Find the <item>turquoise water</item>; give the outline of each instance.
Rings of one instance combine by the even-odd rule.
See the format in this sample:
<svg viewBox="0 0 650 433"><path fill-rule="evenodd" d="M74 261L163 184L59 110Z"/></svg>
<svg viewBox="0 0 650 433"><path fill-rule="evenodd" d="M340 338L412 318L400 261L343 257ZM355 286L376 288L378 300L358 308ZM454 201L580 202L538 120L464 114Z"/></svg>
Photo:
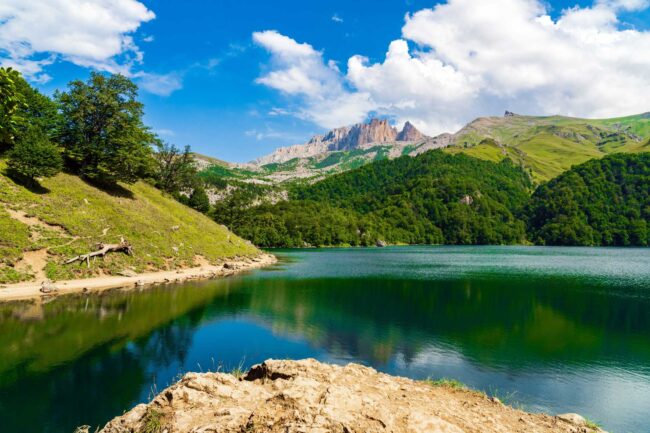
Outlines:
<svg viewBox="0 0 650 433"><path fill-rule="evenodd" d="M162 389L186 371L229 370L242 363L247 366L269 358L313 358L336 363L359 362L387 372L417 379L450 377L532 411L581 413L615 433L650 432L650 249L632 249L511 247L394 247L382 249L342 249L279 251L280 265L235 278L134 291L116 291L101 295L83 295L60 298L44 305L16 304L0 306L0 431L4 433L47 432L72 432L76 425L98 426Z"/></svg>

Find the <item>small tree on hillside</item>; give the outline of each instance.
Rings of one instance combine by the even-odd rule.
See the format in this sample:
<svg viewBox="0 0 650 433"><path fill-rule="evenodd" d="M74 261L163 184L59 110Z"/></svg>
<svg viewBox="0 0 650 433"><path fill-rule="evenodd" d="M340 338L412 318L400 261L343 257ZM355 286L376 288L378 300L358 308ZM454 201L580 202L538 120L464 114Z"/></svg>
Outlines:
<svg viewBox="0 0 650 433"><path fill-rule="evenodd" d="M160 142L157 145L157 152L153 155L156 162L155 174L156 184L157 188L178 196L179 192L189 190L197 181L197 172L189 146L186 146L183 151L171 144Z"/></svg>
<svg viewBox="0 0 650 433"><path fill-rule="evenodd" d="M50 142L47 136L43 131L36 127L31 127L26 130L8 154L8 166L11 171L32 181L36 178L41 177L50 177L55 175L61 171L63 163L61 155L58 147Z"/></svg>
<svg viewBox="0 0 650 433"><path fill-rule="evenodd" d="M71 169L82 176L101 183L110 184L120 181L132 183L147 173L152 168L151 147L155 142L155 137L143 123L143 104L137 101L137 86L127 78L121 75L107 76L93 72L87 82L77 81L70 82L67 92L57 94L63 117L61 132L61 142Z"/></svg>
<svg viewBox="0 0 650 433"><path fill-rule="evenodd" d="M209 198L203 186L201 185L195 187L189 197L188 204L191 207L203 213L207 213L210 209L210 205Z"/></svg>

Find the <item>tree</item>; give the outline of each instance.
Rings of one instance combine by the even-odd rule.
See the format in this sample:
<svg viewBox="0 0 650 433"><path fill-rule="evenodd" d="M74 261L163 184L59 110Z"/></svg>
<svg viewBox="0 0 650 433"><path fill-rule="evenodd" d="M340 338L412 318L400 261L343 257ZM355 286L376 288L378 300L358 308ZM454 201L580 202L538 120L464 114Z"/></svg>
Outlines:
<svg viewBox="0 0 650 433"><path fill-rule="evenodd" d="M155 142L155 137L143 123L143 104L137 101L137 86L127 78L119 74L106 76L98 73L91 73L89 80L84 82L78 80L70 83L68 91L57 95L63 117L61 132L61 143L64 148L64 153L71 170L88 179L105 184L113 184L119 181L132 183L152 169L151 147Z"/></svg>
<svg viewBox="0 0 650 433"><path fill-rule="evenodd" d="M188 190L197 182L197 171L191 154L190 147L186 146L182 152L175 145L162 142L157 142L158 151L153 155L156 162L155 174L156 184L158 188L171 194L176 195L181 191Z"/></svg>
<svg viewBox="0 0 650 433"><path fill-rule="evenodd" d="M205 190L203 186L200 185L195 187L189 197L188 204L191 207L203 213L207 213L210 209L210 204L209 199Z"/></svg>
<svg viewBox="0 0 650 433"><path fill-rule="evenodd" d="M19 175L27 178L31 181L39 177L50 177L55 175L61 171L63 163L61 155L58 147L50 142L46 134L38 127L33 126L28 128L10 151L8 155L8 166L10 170Z"/></svg>
<svg viewBox="0 0 650 433"><path fill-rule="evenodd" d="M5 150L12 147L15 141L16 132L20 121L19 110L25 106L24 99L16 86L16 82L21 79L20 74L11 68L0 68L0 151Z"/></svg>
<svg viewBox="0 0 650 433"><path fill-rule="evenodd" d="M47 96L41 93L33 87L23 78L19 76L15 81L16 90L22 96L24 103L18 110L21 121L18 127L17 138L31 126L35 126L39 128L47 135L50 140L54 141L58 140L61 123L61 116L58 110L57 103Z"/></svg>

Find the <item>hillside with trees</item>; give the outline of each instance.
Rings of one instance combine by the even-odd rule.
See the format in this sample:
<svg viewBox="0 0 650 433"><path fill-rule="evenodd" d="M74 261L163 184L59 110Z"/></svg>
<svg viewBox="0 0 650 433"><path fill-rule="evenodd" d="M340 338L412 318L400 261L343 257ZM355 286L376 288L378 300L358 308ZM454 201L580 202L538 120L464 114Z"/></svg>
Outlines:
<svg viewBox="0 0 650 433"><path fill-rule="evenodd" d="M271 205L267 204L251 207L235 206L227 200L213 209L213 216L242 236L252 240L256 245L292 247L330 245L374 245L379 242L414 244L511 244L525 242L525 225L516 215L526 203L531 186L529 175L508 160L498 163L483 161L463 155L449 155L439 151L431 151L414 158L408 157L379 161L349 172L335 175L313 185L296 186L290 193L291 200Z"/></svg>
<svg viewBox="0 0 650 433"><path fill-rule="evenodd" d="M51 98L38 92L11 68L0 68L0 283L49 279L57 280L125 272L142 272L191 266L205 260L213 262L232 257L259 254L259 250L184 203L206 213L209 207L203 181L198 175L188 148L182 151L175 146L160 141L143 122L144 106L138 100L138 87L124 76L92 73L87 81L74 81ZM111 254L99 259L66 264L70 259L96 250L99 245L123 245L129 246L124 253Z"/></svg>
<svg viewBox="0 0 650 433"><path fill-rule="evenodd" d="M540 187L534 193L526 210L530 239L538 244L557 245L646 246L650 245L650 153L635 154L618 154L592 160L575 167Z"/></svg>

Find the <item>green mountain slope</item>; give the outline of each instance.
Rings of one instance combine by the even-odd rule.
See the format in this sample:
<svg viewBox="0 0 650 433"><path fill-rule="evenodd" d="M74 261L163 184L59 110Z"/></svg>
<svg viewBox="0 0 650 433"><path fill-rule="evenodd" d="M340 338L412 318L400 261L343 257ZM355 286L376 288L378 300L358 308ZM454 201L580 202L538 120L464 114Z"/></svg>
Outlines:
<svg viewBox="0 0 650 433"><path fill-rule="evenodd" d="M18 184L4 174L5 163L0 160L0 282L4 283L34 279L37 275L59 280L76 277L87 277L104 273L115 273L128 269L138 271L159 270L191 265L201 256L211 262L229 257L258 254L258 250L205 216L164 195L158 190L143 182L121 187L119 191L106 192L88 184L77 177L65 174L41 181L42 188L30 190ZM93 250L96 243L117 243L122 236L134 246L134 256L114 253L90 262L89 268L84 264L63 265L62 260ZM37 268L44 264L43 273Z"/></svg>
<svg viewBox="0 0 650 433"><path fill-rule="evenodd" d="M508 160L496 163L460 155L449 155L433 150L413 158L407 156L393 160L382 160L345 173L335 175L315 184L296 186L291 193L291 200L269 205L235 207L228 202L215 209L214 215L217 220L226 224L237 233L262 246L347 245L372 245L381 240L396 243L499 244L524 242L525 236L524 224L514 216L528 198L531 185L527 174Z"/></svg>
<svg viewBox="0 0 650 433"><path fill-rule="evenodd" d="M530 237L538 243L560 245L650 246L650 152L636 155L612 155L601 159L589 161L575 167L546 184L539 187L533 195L527 209Z"/></svg>
<svg viewBox="0 0 650 433"><path fill-rule="evenodd" d="M564 117L560 116L542 117L511 115L512 116L480 118L470 123L455 135L454 144L445 150L452 153L465 153L480 158L495 161L508 157L528 168L538 182L548 180L567 170L573 165L614 153L636 153L650 150L648 139L650 135L650 112L644 114L619 118L595 120Z"/></svg>

